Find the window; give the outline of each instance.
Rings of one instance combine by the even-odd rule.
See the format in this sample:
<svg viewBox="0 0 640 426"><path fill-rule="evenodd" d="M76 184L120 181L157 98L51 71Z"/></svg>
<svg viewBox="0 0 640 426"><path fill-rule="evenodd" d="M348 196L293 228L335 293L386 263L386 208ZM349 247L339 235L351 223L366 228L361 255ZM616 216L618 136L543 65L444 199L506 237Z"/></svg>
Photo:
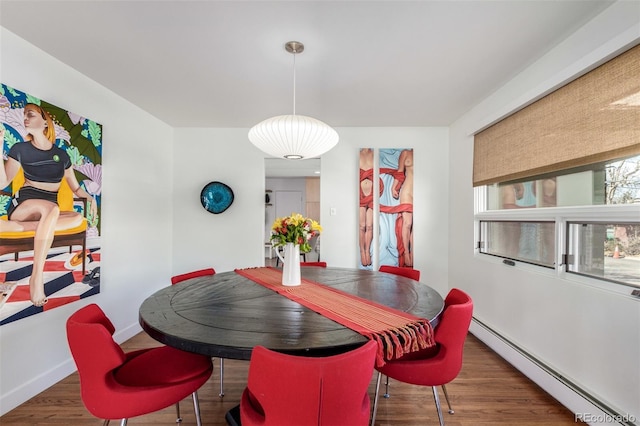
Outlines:
<svg viewBox="0 0 640 426"><path fill-rule="evenodd" d="M546 94L510 115L477 132L474 136L473 181L477 198L475 220L478 252L502 258L509 264L527 263L551 269L559 275L575 277L579 275L597 279L599 284L611 281L622 284L625 292L630 285L637 291L640 266L640 94L640 45L636 45L561 87Z"/></svg>
<svg viewBox="0 0 640 426"><path fill-rule="evenodd" d="M488 186L486 209L491 210L528 208L626 204L633 204L640 203L640 155L634 157L613 161L600 165L593 165L587 169L583 168L535 180L500 183L496 183Z"/></svg>
<svg viewBox="0 0 640 426"><path fill-rule="evenodd" d="M480 221L480 240L479 251L483 253L547 267L553 268L555 264L555 222L511 221Z"/></svg>
<svg viewBox="0 0 640 426"><path fill-rule="evenodd" d="M640 224L569 222L567 226L567 249L566 268L568 272L619 282L631 284L640 288Z"/></svg>
<svg viewBox="0 0 640 426"><path fill-rule="evenodd" d="M562 174L524 181L497 183L478 188L484 196L476 216L478 227L478 252L484 254L558 270L562 272L592 277L640 288L640 155Z"/></svg>

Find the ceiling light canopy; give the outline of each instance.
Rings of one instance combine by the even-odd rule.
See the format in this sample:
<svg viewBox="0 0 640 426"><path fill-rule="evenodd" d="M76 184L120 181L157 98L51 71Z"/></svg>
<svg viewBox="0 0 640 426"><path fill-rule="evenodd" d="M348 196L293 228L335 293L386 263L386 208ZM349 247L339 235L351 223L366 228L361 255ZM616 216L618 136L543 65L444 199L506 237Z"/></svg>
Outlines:
<svg viewBox="0 0 640 426"><path fill-rule="evenodd" d="M250 129L248 136L249 140L258 148L264 152L273 156L288 159L298 159L318 157L331 149L337 144L339 137L336 131L325 123L312 117L295 114L295 55L304 51L304 46L301 42L292 41L285 44L285 49L294 56L293 101L293 114L277 116L264 120Z"/></svg>

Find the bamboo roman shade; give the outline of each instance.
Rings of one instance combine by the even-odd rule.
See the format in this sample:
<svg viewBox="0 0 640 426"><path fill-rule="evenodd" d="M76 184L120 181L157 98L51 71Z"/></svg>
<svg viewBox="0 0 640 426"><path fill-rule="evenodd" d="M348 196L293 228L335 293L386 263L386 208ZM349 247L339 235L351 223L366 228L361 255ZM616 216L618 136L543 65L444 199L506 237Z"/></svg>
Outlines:
<svg viewBox="0 0 640 426"><path fill-rule="evenodd" d="M477 186L526 178L640 154L640 46L636 46L559 89L475 135L474 144L473 185Z"/></svg>

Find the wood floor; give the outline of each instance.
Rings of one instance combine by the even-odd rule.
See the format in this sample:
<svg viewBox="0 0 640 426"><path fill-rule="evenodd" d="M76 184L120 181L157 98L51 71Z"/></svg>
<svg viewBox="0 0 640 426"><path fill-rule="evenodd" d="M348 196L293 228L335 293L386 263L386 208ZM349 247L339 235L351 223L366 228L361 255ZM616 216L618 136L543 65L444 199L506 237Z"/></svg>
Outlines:
<svg viewBox="0 0 640 426"><path fill-rule="evenodd" d="M465 345L464 364L459 377L446 387L456 414L450 415L443 409L446 426L497 425L540 425L567 426L576 424L573 414L566 409L488 348L473 335L469 335ZM81 403L78 374L75 373L0 418L0 424L4 426L67 425L102 425L102 420L92 417ZM375 425L438 425L438 419L430 389L391 381L390 399L381 398ZM216 358L214 375L199 391L200 406L204 425L219 426L227 425L224 418L226 412L239 403L240 396L246 382L248 361L225 360L225 395L223 399L218 398L219 384L219 364ZM175 424L175 407L170 407L159 412L130 419L128 424L167 425ZM143 332L121 345L125 351L159 345ZM192 404L189 397L180 404L183 417L183 425L196 425ZM373 398L375 388L375 374L369 389ZM440 390L441 403L447 407ZM120 424L112 420L111 425Z"/></svg>

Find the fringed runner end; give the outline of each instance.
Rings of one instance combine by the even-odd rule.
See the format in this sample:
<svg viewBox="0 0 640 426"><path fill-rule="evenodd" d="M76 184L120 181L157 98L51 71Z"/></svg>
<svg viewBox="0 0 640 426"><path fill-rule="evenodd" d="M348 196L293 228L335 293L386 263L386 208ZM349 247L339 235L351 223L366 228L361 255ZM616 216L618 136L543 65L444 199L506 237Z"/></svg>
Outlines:
<svg viewBox="0 0 640 426"><path fill-rule="evenodd" d="M418 342L420 346L420 349L423 349L435 346L436 342L435 341L433 329L431 323L428 321L424 320L416 324L418 333L417 331Z"/></svg>
<svg viewBox="0 0 640 426"><path fill-rule="evenodd" d="M412 323L402 328L375 333L370 333L365 336L378 342L378 352L376 360L376 367L381 367L389 361L399 358L408 353L435 346L432 327L427 320Z"/></svg>

